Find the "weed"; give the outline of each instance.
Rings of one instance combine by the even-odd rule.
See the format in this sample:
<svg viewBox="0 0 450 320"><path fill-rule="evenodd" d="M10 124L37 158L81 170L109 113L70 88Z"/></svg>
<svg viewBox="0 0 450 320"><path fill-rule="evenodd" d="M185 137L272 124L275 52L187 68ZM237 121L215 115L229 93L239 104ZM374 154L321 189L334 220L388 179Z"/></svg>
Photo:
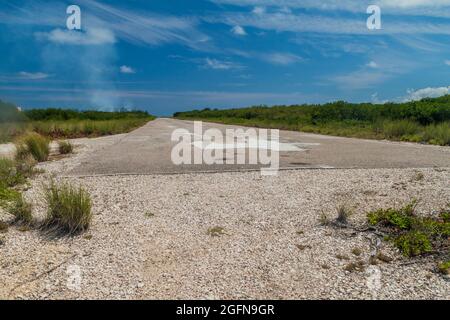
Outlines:
<svg viewBox="0 0 450 320"><path fill-rule="evenodd" d="M73 145L68 141L59 141L58 144L59 153L64 155L65 154L69 154L73 152Z"/></svg>
<svg viewBox="0 0 450 320"><path fill-rule="evenodd" d="M76 233L88 229L92 219L91 200L89 193L81 187L77 188L67 183L57 184L52 181L50 185L45 189L45 193L48 209L46 222L48 226L55 226L70 234Z"/></svg>
<svg viewBox="0 0 450 320"><path fill-rule="evenodd" d="M208 229L207 234L213 237L217 237L226 234L224 228L216 226Z"/></svg>
<svg viewBox="0 0 450 320"><path fill-rule="evenodd" d="M362 250L359 248L356 248L352 249L352 254L356 256L360 256L362 254Z"/></svg>

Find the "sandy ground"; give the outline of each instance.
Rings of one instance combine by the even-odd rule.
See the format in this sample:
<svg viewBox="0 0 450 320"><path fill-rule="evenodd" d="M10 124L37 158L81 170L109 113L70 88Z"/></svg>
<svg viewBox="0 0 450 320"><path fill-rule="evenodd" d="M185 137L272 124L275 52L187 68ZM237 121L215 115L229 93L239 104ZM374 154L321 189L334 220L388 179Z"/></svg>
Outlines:
<svg viewBox="0 0 450 320"><path fill-rule="evenodd" d="M115 136L106 138L77 140L76 154L70 157L41 164L46 173L34 180L25 197L34 203L36 217L42 217L45 211L40 190L52 175L84 186L92 195L95 215L91 229L85 234L74 237L50 238L38 230L25 230L12 226L6 234L0 234L4 242L0 247L0 298L7 299L245 299L367 299L375 298L396 299L450 299L450 280L436 273L432 262L410 263L389 245L383 244L380 250L394 259L391 263L380 263L375 267L367 265L375 239L369 234L322 227L318 221L322 212L333 217L339 204L344 203L354 208L355 214L350 220L356 224L363 223L366 211L382 207L401 206L415 198L420 199L418 212L430 214L450 203L450 168L408 169L360 169L284 171L275 177L262 177L258 172L202 174L72 177L62 177L95 153L116 143L123 137ZM359 260L367 264L364 272L347 272L344 266ZM216 237L207 233L213 227L223 228L224 233ZM358 257L351 253L354 248L361 248L362 254ZM0 213L0 220L7 221L11 217ZM413 179L421 171L425 177L421 180ZM339 259L337 255L347 256L349 260Z"/></svg>

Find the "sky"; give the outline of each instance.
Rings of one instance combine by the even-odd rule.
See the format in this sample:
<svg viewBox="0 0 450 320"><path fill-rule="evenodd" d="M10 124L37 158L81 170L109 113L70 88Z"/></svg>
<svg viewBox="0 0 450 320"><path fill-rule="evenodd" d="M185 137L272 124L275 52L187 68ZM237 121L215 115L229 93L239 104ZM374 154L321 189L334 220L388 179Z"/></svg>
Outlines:
<svg viewBox="0 0 450 320"><path fill-rule="evenodd" d="M208 108L232 108L263 104L268 105L322 103L338 100L381 103L388 101L406 101L449 94L450 86L450 0L151 0L107 1L93 0L51 1L1 0L0 8L0 99L15 103L23 108L52 107L109 110L122 108L146 110L157 115L170 115L177 111ZM81 30L68 30L66 20L71 16L66 12L68 5L78 5L81 11ZM381 11L381 29L370 30L367 26L369 5L378 5Z"/></svg>

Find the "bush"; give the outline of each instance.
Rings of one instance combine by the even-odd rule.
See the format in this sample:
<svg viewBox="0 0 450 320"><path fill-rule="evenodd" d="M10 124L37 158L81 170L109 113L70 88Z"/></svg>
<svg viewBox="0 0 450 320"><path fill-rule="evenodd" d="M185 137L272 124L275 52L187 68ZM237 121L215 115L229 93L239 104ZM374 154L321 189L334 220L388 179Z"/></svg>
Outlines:
<svg viewBox="0 0 450 320"><path fill-rule="evenodd" d="M54 226L70 234L76 233L88 229L92 219L91 204L91 199L89 193L82 188L77 188L67 183L58 184L52 182L46 189L45 192L48 209L46 222L48 226Z"/></svg>
<svg viewBox="0 0 450 320"><path fill-rule="evenodd" d="M421 255L425 253L431 252L433 248L430 240L427 234L417 231L411 231L399 236L395 241L396 245L405 256L409 257Z"/></svg>
<svg viewBox="0 0 450 320"><path fill-rule="evenodd" d="M368 221L371 225L375 225L382 224L386 226L395 227L404 230L410 230L413 223L415 206L418 202L414 201L400 209L395 209L391 208L387 209L383 209L368 213Z"/></svg>
<svg viewBox="0 0 450 320"><path fill-rule="evenodd" d="M60 154L69 154L73 152L73 145L68 141L60 141L58 144L58 146Z"/></svg>
<svg viewBox="0 0 450 320"><path fill-rule="evenodd" d="M18 161L26 159L28 155L32 155L35 160L39 162L47 161L50 153L49 140L46 138L36 133L32 132L21 137L16 144L17 151L16 158Z"/></svg>

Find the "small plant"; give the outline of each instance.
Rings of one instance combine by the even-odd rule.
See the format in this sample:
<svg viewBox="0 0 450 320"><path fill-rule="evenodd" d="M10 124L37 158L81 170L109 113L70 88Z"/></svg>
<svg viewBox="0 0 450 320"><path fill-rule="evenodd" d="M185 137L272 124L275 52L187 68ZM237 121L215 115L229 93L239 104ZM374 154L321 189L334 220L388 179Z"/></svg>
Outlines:
<svg viewBox="0 0 450 320"><path fill-rule="evenodd" d="M4 222L0 221L0 233L7 233L9 228L8 224Z"/></svg>
<svg viewBox="0 0 450 320"><path fill-rule="evenodd" d="M424 178L425 177L423 173L421 172L415 172L417 173L413 176L412 181L422 181Z"/></svg>
<svg viewBox="0 0 450 320"><path fill-rule="evenodd" d="M211 227L213 228L209 228L207 232L208 234L209 235L213 237L218 237L225 234L225 229L221 227Z"/></svg>
<svg viewBox="0 0 450 320"><path fill-rule="evenodd" d="M27 225L31 224L33 219L32 212L32 206L24 199L23 195L21 195L13 202L8 211L11 214L15 217L15 221L18 223Z"/></svg>
<svg viewBox="0 0 450 320"><path fill-rule="evenodd" d="M388 263L392 262L394 260L391 257L381 252L379 252L376 256L377 259L383 262Z"/></svg>
<svg viewBox="0 0 450 320"><path fill-rule="evenodd" d="M306 249L310 249L312 247L309 245L305 245L297 244L296 247L300 250L302 251Z"/></svg>
<svg viewBox="0 0 450 320"><path fill-rule="evenodd" d="M145 217L149 218L154 217L154 213L153 213L149 211L145 212Z"/></svg>
<svg viewBox="0 0 450 320"><path fill-rule="evenodd" d="M50 153L49 140L46 138L36 133L32 132L26 134L20 138L16 144L17 153L16 154L16 159L20 161L26 159L30 154L37 162L42 162L47 161Z"/></svg>
<svg viewBox="0 0 450 320"><path fill-rule="evenodd" d="M446 275L450 275L450 260L443 262L438 265L439 270L442 274Z"/></svg>
<svg viewBox="0 0 450 320"><path fill-rule="evenodd" d="M336 257L337 259L342 260L350 260L350 259L347 255L341 254L337 254Z"/></svg>
<svg viewBox="0 0 450 320"><path fill-rule="evenodd" d="M362 250L359 248L356 248L352 249L352 254L356 256L360 256L362 254Z"/></svg>
<svg viewBox="0 0 450 320"><path fill-rule="evenodd" d="M421 255L425 253L431 252L433 248L430 240L427 234L421 232L415 231L411 231L406 233L399 236L395 241L396 246L398 247L404 256L411 257Z"/></svg>
<svg viewBox="0 0 450 320"><path fill-rule="evenodd" d="M329 218L323 211L319 217L319 221L320 225L325 226L331 225L329 224L331 223Z"/></svg>
<svg viewBox="0 0 450 320"><path fill-rule="evenodd" d="M63 155L72 153L73 151L73 145L68 141L59 141L58 144L59 153Z"/></svg>
<svg viewBox="0 0 450 320"><path fill-rule="evenodd" d="M365 270L365 265L363 261L358 261L356 262L352 262L348 264L344 267L344 270L349 272L353 272L358 271L356 272L361 272Z"/></svg>
<svg viewBox="0 0 450 320"><path fill-rule="evenodd" d="M337 211L337 215L336 222L339 224L344 225L348 224L348 219L353 213L346 205L342 204L343 205L338 206Z"/></svg>
<svg viewBox="0 0 450 320"><path fill-rule="evenodd" d="M46 188L45 192L48 209L46 222L48 226L55 226L71 234L87 230L92 220L91 201L90 194L81 187L77 188L72 186L67 183L57 184L52 181L50 185Z"/></svg>
<svg viewBox="0 0 450 320"><path fill-rule="evenodd" d="M443 211L440 213L440 217L445 223L449 223L450 221L450 211Z"/></svg>

